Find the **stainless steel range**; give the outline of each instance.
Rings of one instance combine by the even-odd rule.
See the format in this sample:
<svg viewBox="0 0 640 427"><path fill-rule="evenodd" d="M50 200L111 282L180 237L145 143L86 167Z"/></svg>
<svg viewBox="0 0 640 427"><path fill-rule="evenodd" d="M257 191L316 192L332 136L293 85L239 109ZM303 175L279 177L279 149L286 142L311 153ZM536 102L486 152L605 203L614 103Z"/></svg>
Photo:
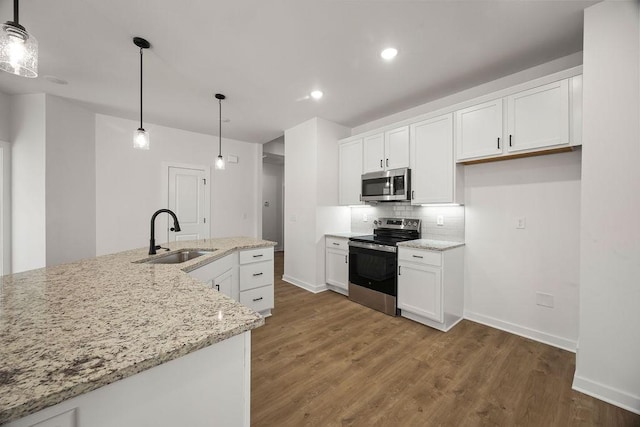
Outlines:
<svg viewBox="0 0 640 427"><path fill-rule="evenodd" d="M374 223L375 227L373 235L353 237L349 242L349 299L371 308L393 316L397 315L397 242L419 239L421 235L421 220L417 219L397 218L382 218Z"/></svg>

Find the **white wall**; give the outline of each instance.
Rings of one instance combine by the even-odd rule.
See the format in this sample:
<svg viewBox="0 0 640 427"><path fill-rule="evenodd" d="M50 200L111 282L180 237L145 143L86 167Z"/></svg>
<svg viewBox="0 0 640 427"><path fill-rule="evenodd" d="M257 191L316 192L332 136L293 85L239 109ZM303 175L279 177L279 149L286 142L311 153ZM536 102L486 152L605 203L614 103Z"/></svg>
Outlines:
<svg viewBox="0 0 640 427"><path fill-rule="evenodd" d="M46 152L45 147L45 104L46 98L44 94L34 94L30 95L16 95L12 97L11 113L12 173L11 179L12 187L12 234L11 238L12 264L11 272L16 273L27 270L44 267L46 263L46 216L45 193Z"/></svg>
<svg viewBox="0 0 640 427"><path fill-rule="evenodd" d="M579 253L580 208L580 151L569 153L465 166L465 317L574 351L578 334ZM536 292L553 295L554 308L536 305ZM516 229L517 217L526 217L526 229Z"/></svg>
<svg viewBox="0 0 640 427"><path fill-rule="evenodd" d="M278 242L275 250L283 250L284 246L284 228L283 224L284 218L283 196L284 172L284 164L274 164L263 162L263 177L262 182L263 186L262 229L262 239ZM270 206L263 206L267 201Z"/></svg>
<svg viewBox="0 0 640 427"><path fill-rule="evenodd" d="M10 142L11 132L10 134L11 106L11 97L3 92L0 92L0 141Z"/></svg>
<svg viewBox="0 0 640 427"><path fill-rule="evenodd" d="M324 234L333 231L349 229L350 213L348 208L336 206L338 202L337 195L338 139L348 136L349 130L342 126L318 118L314 118L285 131L285 241L286 253L284 271L284 279L294 284L315 292L326 289L324 281Z"/></svg>
<svg viewBox="0 0 640 427"><path fill-rule="evenodd" d="M582 171L582 190L580 294L580 332L574 388L640 414L640 226L640 166L640 29L639 2L608 2L600 3L585 10L584 67L584 113Z"/></svg>
<svg viewBox="0 0 640 427"><path fill-rule="evenodd" d="M96 241L95 226L96 222L95 167L95 115L88 111L70 102L58 97L46 95L46 265L50 266L96 256Z"/></svg>
<svg viewBox="0 0 640 427"><path fill-rule="evenodd" d="M104 115L96 115L96 250L99 255L148 245L150 220L152 213L163 207L166 196L162 192L162 162L172 162L199 165L209 165L212 170L218 147L217 137L145 123L145 128L150 131L151 147L149 151L132 149L132 131L138 127L136 122ZM211 189L211 237L236 236L257 236L258 208L257 201L261 196L261 188L257 185L260 179L258 175L261 151L259 145L222 138L222 151L224 156L233 155L238 156L238 163L227 163L225 171L214 171ZM156 233L160 244L164 233ZM162 222L158 221L157 230Z"/></svg>

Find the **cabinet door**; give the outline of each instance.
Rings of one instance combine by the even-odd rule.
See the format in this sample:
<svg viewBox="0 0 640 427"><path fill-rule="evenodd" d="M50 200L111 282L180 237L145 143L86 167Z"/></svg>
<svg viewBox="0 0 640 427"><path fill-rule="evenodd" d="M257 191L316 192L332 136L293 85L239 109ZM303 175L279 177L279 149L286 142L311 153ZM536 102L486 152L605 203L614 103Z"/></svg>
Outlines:
<svg viewBox="0 0 640 427"><path fill-rule="evenodd" d="M362 165L363 154L362 139L339 144L339 205L353 205L362 204L361 197L361 176L363 172Z"/></svg>
<svg viewBox="0 0 640 427"><path fill-rule="evenodd" d="M363 173L375 172L384 170L384 148L385 144L384 139L384 133L368 136L363 139Z"/></svg>
<svg viewBox="0 0 640 427"><path fill-rule="evenodd" d="M326 283L339 287L346 291L348 288L348 253L345 251L326 248Z"/></svg>
<svg viewBox="0 0 640 427"><path fill-rule="evenodd" d="M504 143L502 139L502 99L496 100L473 106L456 112L456 159L460 160L497 155L503 153Z"/></svg>
<svg viewBox="0 0 640 427"><path fill-rule="evenodd" d="M400 128L385 132L385 154L384 165L385 169L390 169L405 168L409 167L409 126L405 126Z"/></svg>
<svg viewBox="0 0 640 427"><path fill-rule="evenodd" d="M443 322L441 269L422 265L404 263L400 263L398 275L398 307L403 310L434 320L438 322Z"/></svg>
<svg viewBox="0 0 640 427"><path fill-rule="evenodd" d="M410 144L411 148L412 198L412 203L454 203L454 180L455 162L453 152L453 114L448 114L411 125L411 137Z"/></svg>
<svg viewBox="0 0 640 427"><path fill-rule="evenodd" d="M233 298L232 292L233 274L233 270L231 269L214 278L212 284L213 288L230 297Z"/></svg>
<svg viewBox="0 0 640 427"><path fill-rule="evenodd" d="M506 143L508 152L515 152L569 144L569 89L568 80L562 80L515 94L507 97L507 112L508 134Z"/></svg>

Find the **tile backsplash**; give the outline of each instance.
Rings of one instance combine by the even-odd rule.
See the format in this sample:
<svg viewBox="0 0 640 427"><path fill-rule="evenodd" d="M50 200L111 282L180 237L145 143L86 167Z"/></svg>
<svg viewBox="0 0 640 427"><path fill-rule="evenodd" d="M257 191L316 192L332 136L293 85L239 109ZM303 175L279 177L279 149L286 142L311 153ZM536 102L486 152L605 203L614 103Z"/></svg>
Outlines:
<svg viewBox="0 0 640 427"><path fill-rule="evenodd" d="M464 217L465 213L464 206L413 206L406 202L390 202L351 208L351 232L370 234L373 230L373 223L375 219L387 217L414 218L422 220L422 238L460 242L464 242L465 236ZM443 225L437 225L437 217L442 215Z"/></svg>

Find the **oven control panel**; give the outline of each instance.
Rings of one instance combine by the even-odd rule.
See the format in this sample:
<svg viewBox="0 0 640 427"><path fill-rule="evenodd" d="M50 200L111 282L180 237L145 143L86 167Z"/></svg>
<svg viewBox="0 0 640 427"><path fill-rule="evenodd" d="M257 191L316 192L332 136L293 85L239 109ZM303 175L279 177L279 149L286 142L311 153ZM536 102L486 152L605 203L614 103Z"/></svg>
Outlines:
<svg viewBox="0 0 640 427"><path fill-rule="evenodd" d="M413 230L420 230L421 223L421 219L399 218L382 218L373 222L375 227L382 228L396 229Z"/></svg>

